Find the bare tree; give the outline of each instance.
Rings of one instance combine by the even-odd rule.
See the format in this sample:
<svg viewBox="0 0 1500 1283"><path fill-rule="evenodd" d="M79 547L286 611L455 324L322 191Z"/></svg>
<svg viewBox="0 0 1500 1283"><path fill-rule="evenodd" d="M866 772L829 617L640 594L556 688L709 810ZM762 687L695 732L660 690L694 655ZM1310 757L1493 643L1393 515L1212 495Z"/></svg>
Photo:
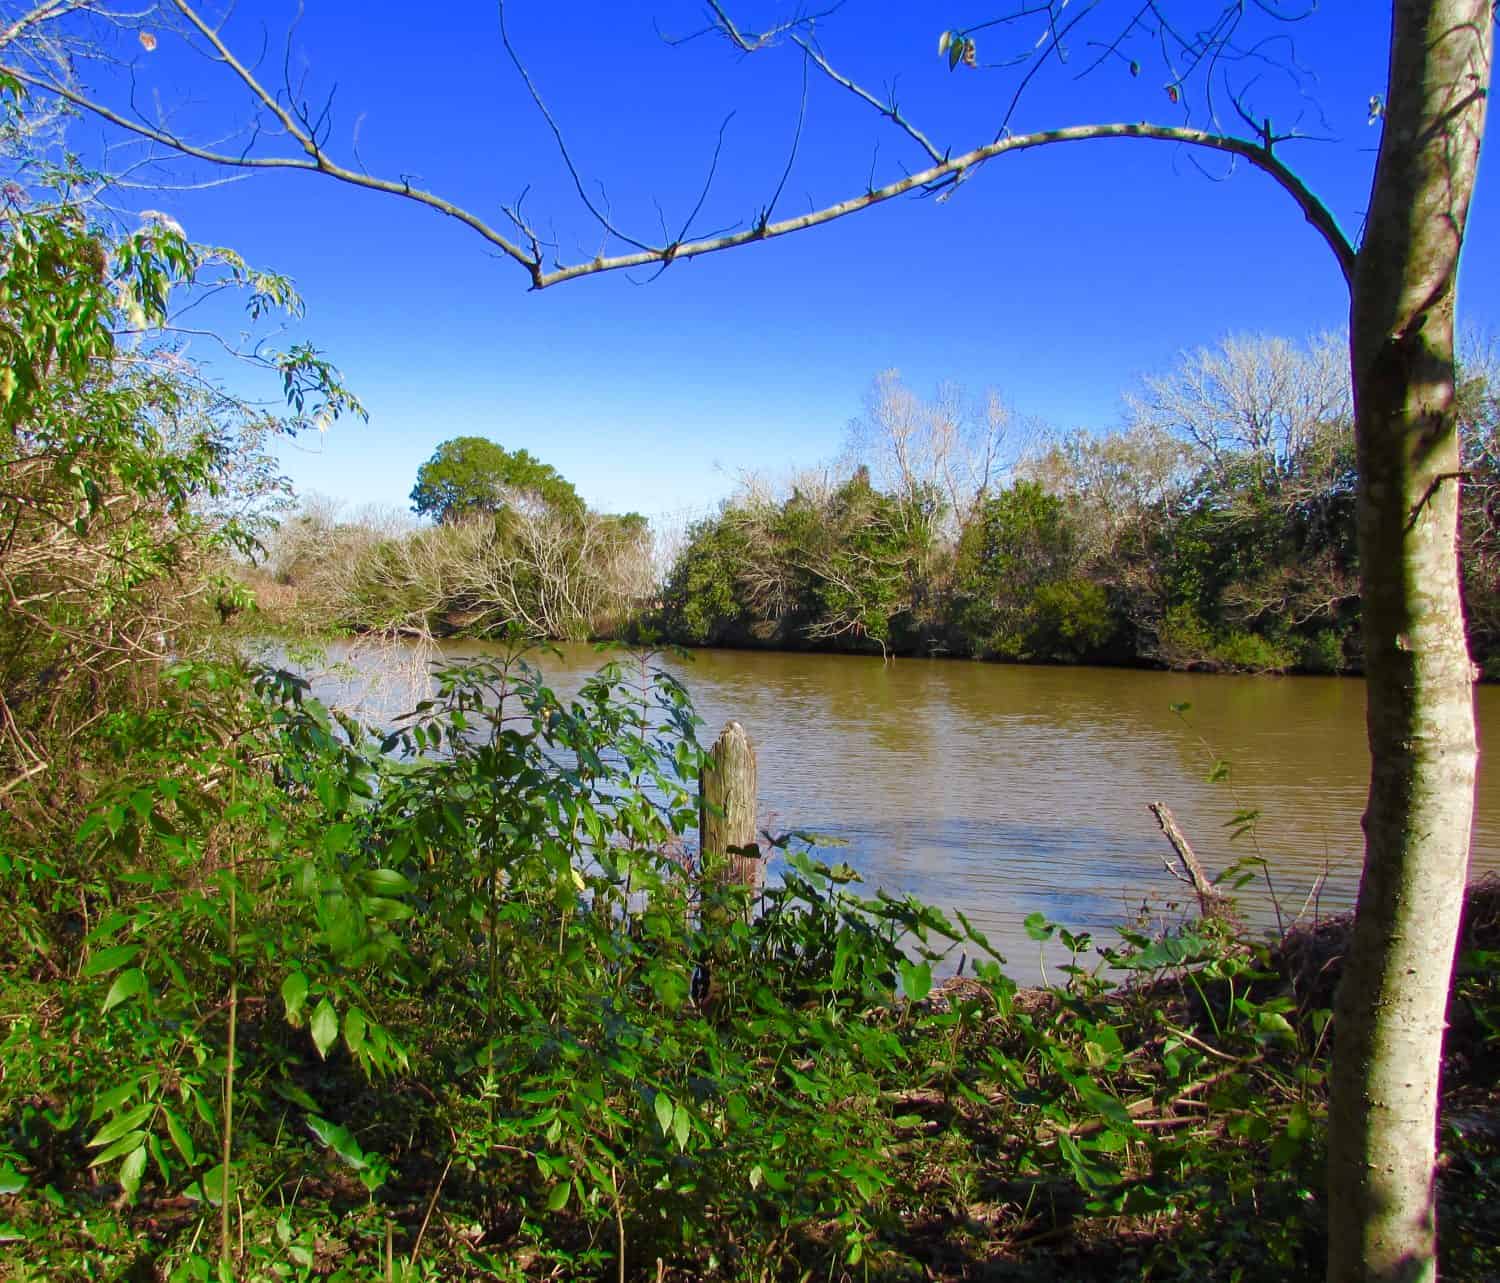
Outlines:
<svg viewBox="0 0 1500 1283"><path fill-rule="evenodd" d="M1198 463L1224 479L1231 464L1248 462L1262 490L1292 477L1308 475L1310 461L1332 457L1345 442L1352 444L1352 407L1347 337L1327 333L1316 336L1304 347L1272 336L1229 336L1214 349L1200 348L1183 354L1171 374L1146 376L1140 392L1126 395L1129 422L1137 428L1167 433L1183 439Z"/></svg>
<svg viewBox="0 0 1500 1283"><path fill-rule="evenodd" d="M904 385L896 369L879 373L867 395L864 415L848 424L842 463L846 470L867 465L878 488L912 503L924 491L941 495L947 507L946 532L953 536L971 517L977 505L1011 467L1016 446L1015 417L998 392L990 391L980 403L968 403L961 388L951 383L941 384L934 399L923 400Z"/></svg>
<svg viewBox="0 0 1500 1283"><path fill-rule="evenodd" d="M1465 337L1460 364L1461 380L1458 392L1458 411L1464 476L1461 505L1460 533L1466 607L1471 636L1476 652L1492 655L1500 639L1500 345L1491 337L1476 334Z"/></svg>
<svg viewBox="0 0 1500 1283"><path fill-rule="evenodd" d="M316 499L279 530L271 542L268 569L273 579L298 589L294 608L312 625L421 637L456 628L480 635L513 626L539 638L577 639L610 631L649 598L653 584L648 531L643 523L589 513L579 517L535 505L512 509L502 521L480 515L437 526L416 527L402 512L377 510L339 521L337 507Z"/></svg>
<svg viewBox="0 0 1500 1283"><path fill-rule="evenodd" d="M1149 531L1160 523L1164 510L1183 492L1190 478L1189 451L1179 439L1148 423L1100 436L1081 428L1046 440L1018 464L1019 474L1070 500L1079 528L1084 560L1096 563L1113 558L1123 547L1143 547Z"/></svg>

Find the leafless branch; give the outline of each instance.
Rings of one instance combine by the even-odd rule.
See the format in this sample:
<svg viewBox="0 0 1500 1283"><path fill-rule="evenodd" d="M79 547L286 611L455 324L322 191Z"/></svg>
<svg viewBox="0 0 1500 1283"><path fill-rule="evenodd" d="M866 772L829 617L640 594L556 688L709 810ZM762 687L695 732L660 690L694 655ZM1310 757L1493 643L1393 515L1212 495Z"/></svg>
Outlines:
<svg viewBox="0 0 1500 1283"><path fill-rule="evenodd" d="M940 151L921 130L917 129L899 110L893 85L887 100L883 101L836 70L816 46L807 39L794 35L791 40L831 79L871 106L915 141L935 164L942 164L947 154Z"/></svg>
<svg viewBox="0 0 1500 1283"><path fill-rule="evenodd" d="M498 19L502 43L516 70L552 134L581 201L589 212L608 234L639 250L650 253L664 254L666 250L654 251L645 243L631 237L616 227L605 210L601 210L589 196L582 177L567 146L562 130L544 100L510 39L505 19L505 0L497 0Z"/></svg>
<svg viewBox="0 0 1500 1283"><path fill-rule="evenodd" d="M806 116L808 92L808 58L804 57L802 69L802 81L798 115L793 138L786 165L771 199L761 213L757 221L760 226L764 226L768 223L783 192L797 157Z"/></svg>
<svg viewBox="0 0 1500 1283"><path fill-rule="evenodd" d="M605 235L597 253L574 263L544 262L542 240L516 206L503 211L520 234L508 235L477 214L416 184L408 177L387 179L341 165L325 150L332 96L315 112L288 85L284 93L272 93L187 0L170 0L186 24L249 93L258 108L254 134L241 152L191 142L160 117L117 110L83 90L70 77L14 59L0 66L21 81L93 114L137 139L229 170L285 169L314 171L348 185L413 200L461 222L527 271L534 289L604 272L663 265L828 223L907 194L947 193L999 155L1070 142L1131 138L1171 143L1193 154L1214 154L1242 159L1266 174L1288 194L1331 249L1346 280L1351 275L1354 249L1332 213L1275 153L1275 144L1294 135L1274 132L1244 108L1254 136L1241 137L1185 124L1095 123L1016 134L1007 132L1021 92L1014 94L993 142L954 156L940 149L901 112L894 95L879 97L834 68L814 35L817 22L839 6L802 14L762 32L750 33L733 23L720 0L709 3L713 23L742 53L751 54L783 41L799 48L804 59L804 91L791 157L763 214L744 228L686 240L705 204L723 149L722 129L703 190L678 236L655 245L627 234L591 192L562 132L505 30L504 0L497 0L502 40L517 71L557 143L579 199ZM809 61L832 81L861 99L902 130L934 164L877 187L873 178L864 193L776 221L771 216L790 179L805 116L806 68ZM1298 21L1306 12L1260 0L1224 3L1215 20L1200 30L1186 31L1167 17L1163 0L1147 0L1101 57L1121 50L1126 37L1155 39L1172 71L1172 93L1192 76L1212 75L1219 60L1257 57L1260 46L1241 47L1233 40L1247 4L1275 18ZM971 32L1041 16L1046 26L1020 88L1024 89L1043 65L1061 61L1072 33L1096 4L1085 2L1070 12L1058 1L1023 3L1006 15L967 29ZM291 143L295 154L255 154L262 116ZM47 0L17 22L37 24L88 6L76 0ZM608 254L611 239L627 246L627 252Z"/></svg>

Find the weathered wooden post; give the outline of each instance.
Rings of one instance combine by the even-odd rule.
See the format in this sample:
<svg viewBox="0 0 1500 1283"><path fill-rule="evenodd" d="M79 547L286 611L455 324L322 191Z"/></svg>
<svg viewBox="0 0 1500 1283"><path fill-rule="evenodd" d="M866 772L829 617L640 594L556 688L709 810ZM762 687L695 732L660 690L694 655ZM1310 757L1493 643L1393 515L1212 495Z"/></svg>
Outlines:
<svg viewBox="0 0 1500 1283"><path fill-rule="evenodd" d="M760 888L762 861L750 855L736 854L736 848L747 848L757 843L757 767L754 749L745 730L737 720L729 720L708 754L700 778L700 875L747 887L753 895Z"/></svg>

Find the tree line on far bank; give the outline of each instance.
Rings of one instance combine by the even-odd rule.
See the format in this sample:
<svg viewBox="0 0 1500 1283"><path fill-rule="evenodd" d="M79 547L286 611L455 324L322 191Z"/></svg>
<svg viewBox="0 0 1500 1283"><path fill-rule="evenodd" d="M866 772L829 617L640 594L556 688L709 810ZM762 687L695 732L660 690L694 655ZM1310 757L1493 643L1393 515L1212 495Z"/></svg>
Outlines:
<svg viewBox="0 0 1500 1283"><path fill-rule="evenodd" d="M747 477L717 513L689 527L666 556L642 516L594 514L553 467L475 436L446 441L418 473L413 510L435 522L418 528L394 513L340 517L328 504L308 503L272 540L260 593L266 604L319 629L492 635L513 628L556 639L647 634L684 644L961 656L1024 662L1090 662L1249 672L1356 672L1362 668L1355 541L1355 459L1344 339L1325 333L1300 344L1274 337L1235 338L1183 355L1172 373L1144 380L1114 433L1057 433L1018 423L996 396L972 405L950 385L923 399L891 372L879 376L837 462L778 486ZM1487 670L1500 663L1499 372L1494 351L1474 347L1460 387L1464 464L1461 548L1467 621L1474 658Z"/></svg>
<svg viewBox="0 0 1500 1283"><path fill-rule="evenodd" d="M433 524L417 526L404 513L368 510L342 517L336 504L311 498L267 542L259 573L252 577L260 603L277 619L316 631L381 632L391 634L495 636L515 631L537 638L572 640L623 633L652 593L650 532L645 517L590 512L569 481L524 450L509 451L488 439L469 436L446 441L420 469L411 496L413 511Z"/></svg>

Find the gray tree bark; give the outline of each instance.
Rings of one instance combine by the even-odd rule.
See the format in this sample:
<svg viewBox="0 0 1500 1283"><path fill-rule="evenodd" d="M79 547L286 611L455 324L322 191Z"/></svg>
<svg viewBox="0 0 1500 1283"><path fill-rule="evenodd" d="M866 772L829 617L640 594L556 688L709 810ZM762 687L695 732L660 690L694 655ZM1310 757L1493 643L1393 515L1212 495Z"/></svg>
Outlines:
<svg viewBox="0 0 1500 1283"><path fill-rule="evenodd" d="M1337 1000L1328 1170L1330 1283L1393 1283L1436 1278L1434 1175L1439 1070L1445 1012L1466 878L1477 754L1470 664L1460 603L1456 543L1460 467L1454 403L1454 316L1456 271L1480 147L1493 51L1494 0L1395 0L1386 115L1364 238L1355 264L1350 332L1360 484L1359 532L1371 779L1365 818L1366 853L1353 938Z"/></svg>

